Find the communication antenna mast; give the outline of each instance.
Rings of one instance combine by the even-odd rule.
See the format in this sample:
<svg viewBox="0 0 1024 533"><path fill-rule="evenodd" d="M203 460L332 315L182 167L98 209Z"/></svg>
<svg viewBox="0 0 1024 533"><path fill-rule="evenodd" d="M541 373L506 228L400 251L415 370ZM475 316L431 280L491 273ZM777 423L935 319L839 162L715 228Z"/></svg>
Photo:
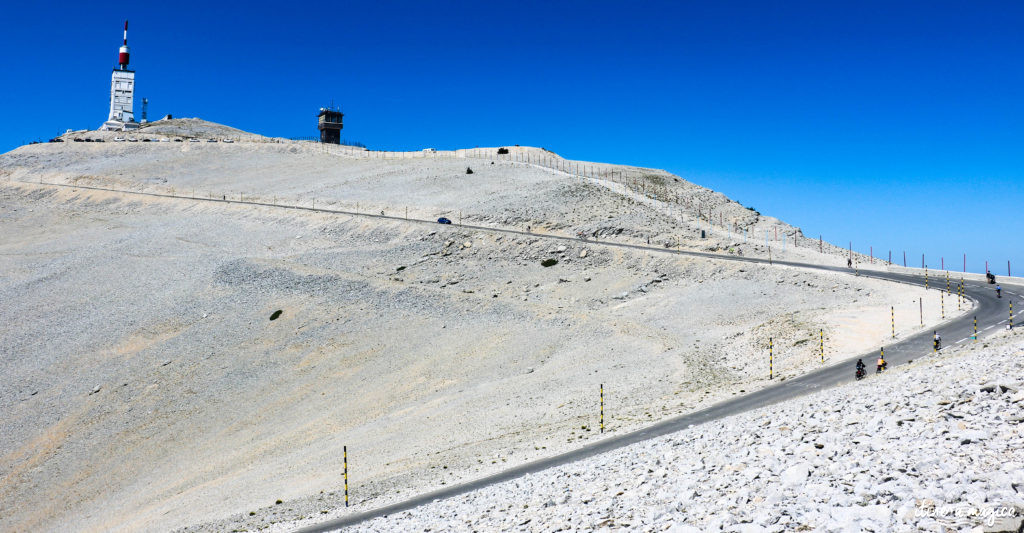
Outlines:
<svg viewBox="0 0 1024 533"><path fill-rule="evenodd" d="M142 113L141 122L144 123L148 122L147 118L148 100L147 98L143 98L142 101Z"/></svg>

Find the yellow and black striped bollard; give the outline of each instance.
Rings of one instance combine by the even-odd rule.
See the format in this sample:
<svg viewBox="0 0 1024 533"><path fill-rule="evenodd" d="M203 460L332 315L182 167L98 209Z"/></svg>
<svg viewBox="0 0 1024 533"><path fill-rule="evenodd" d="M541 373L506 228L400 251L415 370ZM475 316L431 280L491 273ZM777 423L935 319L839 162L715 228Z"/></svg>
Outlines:
<svg viewBox="0 0 1024 533"><path fill-rule="evenodd" d="M891 334L892 338L895 338L895 334L894 315L894 306L891 306Z"/></svg>
<svg viewBox="0 0 1024 533"><path fill-rule="evenodd" d="M975 314L974 319L974 329L973 340L977 342L977 318Z"/></svg>
<svg viewBox="0 0 1024 533"><path fill-rule="evenodd" d="M819 329L820 339L820 350L821 362L824 363L824 358L823 337L823 329Z"/></svg>
<svg viewBox="0 0 1024 533"><path fill-rule="evenodd" d="M942 319L945 319L944 304L944 293L940 293L940 299L941 307Z"/></svg>
<svg viewBox="0 0 1024 533"><path fill-rule="evenodd" d="M773 379L773 341L771 337L769 340L769 380Z"/></svg>
<svg viewBox="0 0 1024 533"><path fill-rule="evenodd" d="M349 506L348 483L347 460L347 446L343 446L343 461L344 483L344 488L345 506L348 507Z"/></svg>
<svg viewBox="0 0 1024 533"><path fill-rule="evenodd" d="M1013 308L1012 299L1009 303L1009 328L1013 330Z"/></svg>
<svg viewBox="0 0 1024 533"><path fill-rule="evenodd" d="M604 431L604 423L603 400L603 384L600 384L600 432L603 433Z"/></svg>
<svg viewBox="0 0 1024 533"><path fill-rule="evenodd" d="M946 271L946 287L947 293L951 293L950 290L950 281L948 271Z"/></svg>
<svg viewBox="0 0 1024 533"><path fill-rule="evenodd" d="M929 287L928 278L928 270L926 265L925 267L925 287L927 291Z"/></svg>

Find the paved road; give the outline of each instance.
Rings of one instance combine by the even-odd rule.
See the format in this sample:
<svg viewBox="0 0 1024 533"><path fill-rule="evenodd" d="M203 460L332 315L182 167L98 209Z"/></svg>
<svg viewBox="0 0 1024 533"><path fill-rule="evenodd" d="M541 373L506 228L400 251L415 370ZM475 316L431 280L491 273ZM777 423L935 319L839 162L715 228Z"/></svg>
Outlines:
<svg viewBox="0 0 1024 533"><path fill-rule="evenodd" d="M400 512L437 500L451 497L553 467L573 462L621 447L756 408L769 405L853 380L854 360L860 357L872 368L879 351L869 352L754 392L728 400L696 412L664 420L642 429L590 443L576 450L531 462L473 481L448 487L376 509L349 515L298 530L302 533L312 533L332 531L370 519ZM965 281L965 294L978 305L973 312L937 325L945 347L970 341L976 316L979 339L1006 326L1009 317L1008 304L1012 299L1016 312L1024 313L1024 287L1004 283L1003 298L996 299L993 286L980 281ZM588 240L589 244L711 259L778 265L838 272L924 286L924 277L916 274L869 271L857 272L848 268L688 251L680 251L650 246ZM212 198L199 198L155 192L128 191L88 186L45 183L51 186L108 191L126 194L185 199L196 201L253 205L393 220L428 225L441 229L435 221L339 210ZM925 357L932 353L931 331L923 331L897 343L885 346L886 359L890 366L904 364L914 358ZM572 237L531 233L517 230L468 225L451 226L456 228L567 241L579 243L580 239ZM933 275L930 286L934 291L945 287L944 280ZM951 313L956 292L949 299Z"/></svg>
<svg viewBox="0 0 1024 533"><path fill-rule="evenodd" d="M854 380L854 361L860 356L872 370L879 351L872 351L844 361L745 395L728 400L696 412L664 420L646 428L594 442L576 450L534 461L473 481L448 487L376 509L349 515L300 529L299 533L315 533L333 531L374 518L398 513L440 499L444 499L560 465L570 463L618 448L753 409L776 403ZM970 342L974 329L974 317L977 316L979 339L1005 326L1008 320L1008 303L1012 298L1016 312L1024 307L1024 290L1007 286L1001 299L996 298L993 287L982 282L965 281L965 295L977 304L975 311L937 326L945 347ZM932 331L928 330L884 347L889 366L904 364L915 358L926 357L932 353ZM862 276L924 286L924 276L879 272L860 272ZM821 270L853 272L849 269L774 260L774 264ZM670 253L677 252L654 248L612 243L603 244ZM703 256L721 260L722 256L692 252L678 252L687 255ZM734 258L742 261L765 263L769 261L755 258ZM956 295L954 290L948 303L954 304ZM935 291L935 278L930 285Z"/></svg>

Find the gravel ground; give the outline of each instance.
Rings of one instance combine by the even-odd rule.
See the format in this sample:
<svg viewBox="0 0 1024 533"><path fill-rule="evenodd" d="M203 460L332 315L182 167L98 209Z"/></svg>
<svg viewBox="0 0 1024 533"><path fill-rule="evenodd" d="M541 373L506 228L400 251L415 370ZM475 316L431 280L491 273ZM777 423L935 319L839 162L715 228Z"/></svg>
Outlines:
<svg viewBox="0 0 1024 533"><path fill-rule="evenodd" d="M34 144L0 156L0 320L0 407L7 414L0 423L0 530L251 529L339 508L341 448L348 445L355 510L569 449L595 438L597 387L604 383L608 431L627 431L767 384L766 338L776 342L775 373L790 377L819 366L818 329L824 330L828 362L876 347L889 337L889 306L896 306L899 335L917 331L917 298L925 298L926 324L939 322L937 293L839 274L681 257L600 246L591 239L657 243L688 226L666 205L612 180L584 180L522 163L480 161L468 182L464 160L436 158L377 160L325 152L303 143L107 143ZM147 190L253 190L284 204L311 200L397 211L400 199L416 217L459 216L487 225L556 233L585 232L591 240L571 243L448 226L36 185L39 180ZM754 254L758 247L713 235L683 247ZM820 262L845 262L840 252L825 250ZM787 251L794 259L818 253L808 247Z"/></svg>
<svg viewBox="0 0 1024 533"><path fill-rule="evenodd" d="M2 168L15 180L73 183L211 197L242 198L401 216L435 219L441 216L469 223L595 238L768 257L770 244L773 256L845 264L849 252L823 243L804 237L799 229L745 207L718 193L661 170L566 160L541 148L509 147L510 154L498 156L496 148L432 152L371 152L361 149L257 137L242 139L232 144L203 142L65 143L27 146L4 155ZM229 134L224 126L177 118L174 125L152 126L144 130L150 138L179 139L170 132L186 132L201 139ZM854 258L868 266L870 259L854 253ZM75 132L66 138L85 136ZM577 170L592 177L581 178Z"/></svg>
<svg viewBox="0 0 1024 533"><path fill-rule="evenodd" d="M879 376L642 443L350 528L354 531L580 531L623 529L634 531L1020 531L1024 524L1024 439L1019 427L1024 418L1024 378L1019 361L1024 354L1024 335L1016 332L943 352ZM301 524L293 523L269 530L284 530Z"/></svg>

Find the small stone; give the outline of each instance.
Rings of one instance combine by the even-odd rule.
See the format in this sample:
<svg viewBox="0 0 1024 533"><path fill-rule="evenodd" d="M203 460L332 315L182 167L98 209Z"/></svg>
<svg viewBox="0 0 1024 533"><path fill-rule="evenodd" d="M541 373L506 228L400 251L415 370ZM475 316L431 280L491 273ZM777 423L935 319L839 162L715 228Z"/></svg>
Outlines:
<svg viewBox="0 0 1024 533"><path fill-rule="evenodd" d="M587 257L588 253L589 252L585 249L579 252L579 256L580 258L584 258Z"/></svg>
<svg viewBox="0 0 1024 533"><path fill-rule="evenodd" d="M805 482L809 475L809 466L803 462L792 466L783 471L780 477L783 486L796 486Z"/></svg>

